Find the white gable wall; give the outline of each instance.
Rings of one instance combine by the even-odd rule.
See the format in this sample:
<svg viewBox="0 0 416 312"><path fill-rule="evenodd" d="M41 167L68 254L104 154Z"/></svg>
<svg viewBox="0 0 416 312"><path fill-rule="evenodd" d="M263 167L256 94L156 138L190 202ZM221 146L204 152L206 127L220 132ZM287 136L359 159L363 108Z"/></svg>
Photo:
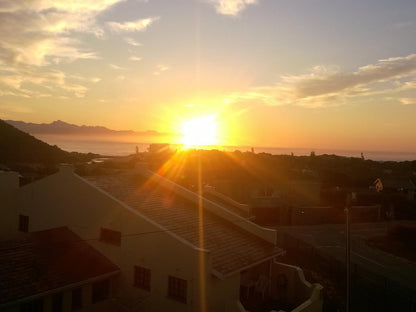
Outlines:
<svg viewBox="0 0 416 312"><path fill-rule="evenodd" d="M113 262L121 268L121 273L116 286L119 290L117 304L127 307L143 307L145 311L200 311L200 275L205 279L205 291L208 309L212 311L224 311L227 301L237 301L239 294L239 280L231 278L221 281L211 276L211 260L209 252L200 250L178 237L162 228L153 222L97 188L66 168L55 174L25 186L18 190L17 203L17 208L20 214L29 216L29 231L37 231L62 226L67 226ZM188 295L186 304L168 298L168 275L170 275L187 280ZM151 270L151 291L141 290L133 286L135 264ZM122 232L121 246L115 246L99 241L100 227ZM200 269L202 255L204 268Z"/></svg>

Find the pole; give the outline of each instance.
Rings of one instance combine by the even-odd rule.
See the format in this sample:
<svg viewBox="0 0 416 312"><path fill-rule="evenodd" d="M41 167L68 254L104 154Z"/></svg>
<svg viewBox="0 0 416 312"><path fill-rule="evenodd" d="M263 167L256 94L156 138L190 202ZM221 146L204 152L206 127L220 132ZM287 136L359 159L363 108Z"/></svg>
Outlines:
<svg viewBox="0 0 416 312"><path fill-rule="evenodd" d="M350 215L349 211L351 206L351 195L348 195L347 198L346 202L346 206L344 210L346 214L346 225L345 230L346 236L345 234L346 244L346 260L345 258L346 265L346 312L349 312L350 300Z"/></svg>

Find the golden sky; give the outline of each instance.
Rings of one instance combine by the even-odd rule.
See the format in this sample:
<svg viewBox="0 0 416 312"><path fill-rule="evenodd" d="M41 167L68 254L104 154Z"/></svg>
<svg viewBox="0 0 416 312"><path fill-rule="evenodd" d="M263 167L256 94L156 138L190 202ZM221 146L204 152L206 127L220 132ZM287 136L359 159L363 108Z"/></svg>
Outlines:
<svg viewBox="0 0 416 312"><path fill-rule="evenodd" d="M379 0L353 1L314 0L310 1L266 0L26 0L2 0L0 4L0 118L40 123L59 119L73 124L100 125L114 129L151 130L179 133L185 121L206 116L216 116L218 140L221 144L238 145L404 151L416 151L416 40L416 3L410 0L384 1Z"/></svg>

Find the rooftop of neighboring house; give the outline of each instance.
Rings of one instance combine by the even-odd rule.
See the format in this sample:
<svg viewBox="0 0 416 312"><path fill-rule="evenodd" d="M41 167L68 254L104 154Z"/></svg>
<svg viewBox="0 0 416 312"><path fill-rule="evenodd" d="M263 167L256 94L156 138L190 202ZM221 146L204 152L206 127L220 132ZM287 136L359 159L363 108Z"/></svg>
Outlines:
<svg viewBox="0 0 416 312"><path fill-rule="evenodd" d="M384 188L398 189L415 190L416 190L416 186L412 179L405 177L383 177L380 179L382 183Z"/></svg>
<svg viewBox="0 0 416 312"><path fill-rule="evenodd" d="M212 256L213 269L223 276L233 274L253 265L261 262L283 253L282 249L269 242L260 238L238 226L238 221L230 222L204 209L201 215L196 204L179 196L176 192L170 191L140 174L119 173L118 174L84 177L90 182L107 193L131 207L173 233L197 247L209 250Z"/></svg>
<svg viewBox="0 0 416 312"><path fill-rule="evenodd" d="M27 233L21 233L11 238L0 240L0 305L60 288L98 278L110 276L119 272L119 268L66 227L61 227L42 231Z"/></svg>

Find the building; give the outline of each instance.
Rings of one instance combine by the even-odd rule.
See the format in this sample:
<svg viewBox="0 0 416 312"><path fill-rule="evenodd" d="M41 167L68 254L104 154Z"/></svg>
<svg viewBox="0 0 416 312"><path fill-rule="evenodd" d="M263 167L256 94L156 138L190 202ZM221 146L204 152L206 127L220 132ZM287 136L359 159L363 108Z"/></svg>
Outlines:
<svg viewBox="0 0 416 312"><path fill-rule="evenodd" d="M289 292L296 306L308 299L316 312L323 305L319 295L321 285L312 285L299 282L300 278L289 278L285 292L275 288L273 282L279 274L299 275L292 269L275 261L284 251L277 246L277 235L275 231L263 228L184 188L145 169L119 171L109 175L92 176L84 178L76 175L71 165L61 165L58 173L19 188L6 183L10 189L15 189L14 199L9 201L8 213L20 231L35 232L65 226L121 269L113 286L112 306L121 308L127 311L160 311L168 309L172 311L245 311L241 302L243 289L250 293L251 288L276 299L281 299L283 293ZM298 294L293 294L293 286L297 284ZM265 278L266 282L260 290L260 281Z"/></svg>
<svg viewBox="0 0 416 312"><path fill-rule="evenodd" d="M0 241L0 311L69 311L73 310L96 311L109 311L114 278L120 271L118 267L112 263L66 227L16 235L11 239Z"/></svg>

